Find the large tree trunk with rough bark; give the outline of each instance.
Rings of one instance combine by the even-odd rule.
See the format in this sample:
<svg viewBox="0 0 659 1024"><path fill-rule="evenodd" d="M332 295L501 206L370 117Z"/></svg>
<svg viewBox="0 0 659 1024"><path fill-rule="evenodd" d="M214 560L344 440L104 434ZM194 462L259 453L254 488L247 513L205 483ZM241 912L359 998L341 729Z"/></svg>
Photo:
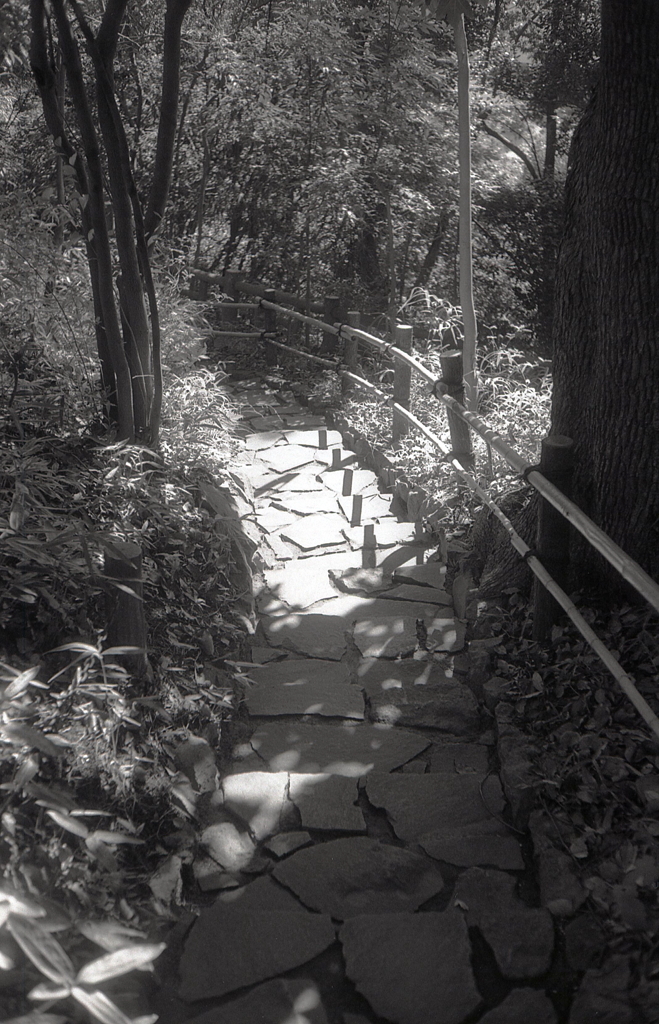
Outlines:
<svg viewBox="0 0 659 1024"><path fill-rule="evenodd" d="M572 142L566 188L566 222L557 266L554 348L555 385L552 432L571 436L575 442L574 499L625 551L656 577L659 571L659 4L654 0L603 0L601 71L597 89ZM600 568L593 557L586 564L589 572L599 576Z"/></svg>

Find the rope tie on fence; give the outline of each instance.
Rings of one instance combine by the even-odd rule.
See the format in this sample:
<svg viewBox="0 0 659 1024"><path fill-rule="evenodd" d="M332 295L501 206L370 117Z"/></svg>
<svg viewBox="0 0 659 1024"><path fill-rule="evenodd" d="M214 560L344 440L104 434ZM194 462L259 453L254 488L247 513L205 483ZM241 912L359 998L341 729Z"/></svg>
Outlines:
<svg viewBox="0 0 659 1024"><path fill-rule="evenodd" d="M529 465L522 471L521 475L524 480L529 486L533 486L529 478L529 474L533 472L541 472L540 466L536 464L537 465Z"/></svg>

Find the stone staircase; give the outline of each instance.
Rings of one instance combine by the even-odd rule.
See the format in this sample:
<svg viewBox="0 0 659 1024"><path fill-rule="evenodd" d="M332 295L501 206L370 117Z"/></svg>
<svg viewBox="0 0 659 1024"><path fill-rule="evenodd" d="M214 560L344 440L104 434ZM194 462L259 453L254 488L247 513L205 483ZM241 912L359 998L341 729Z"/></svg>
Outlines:
<svg viewBox="0 0 659 1024"><path fill-rule="evenodd" d="M260 543L255 557L258 619L249 666L243 666L244 718L234 726L230 764L208 799L199 826L198 884L212 898L186 934L178 967L178 994L160 1009L162 1024L384 1024L556 1024L557 1014L545 991L555 943L551 914L517 896L518 882L526 876L522 846L506 820L507 808L496 767L493 736L460 669L465 627L455 617L434 541L418 524L397 522L374 474L360 465L325 422L252 382L233 386L243 409L245 450L232 467L253 496L245 524Z"/></svg>

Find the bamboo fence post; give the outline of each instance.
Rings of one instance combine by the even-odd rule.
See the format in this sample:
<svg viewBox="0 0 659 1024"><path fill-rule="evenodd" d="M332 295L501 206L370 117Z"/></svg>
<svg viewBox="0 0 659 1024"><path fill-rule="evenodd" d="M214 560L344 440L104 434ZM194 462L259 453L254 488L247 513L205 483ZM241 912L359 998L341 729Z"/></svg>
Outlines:
<svg viewBox="0 0 659 1024"><path fill-rule="evenodd" d="M325 322L332 325L337 321L341 321L340 306L340 298L337 296L324 296L324 310L323 317ZM321 352L334 354L337 349L337 336L323 331L323 339L321 347Z"/></svg>
<svg viewBox="0 0 659 1024"><path fill-rule="evenodd" d="M190 298L196 301L205 301L208 299L209 285L209 280L193 275L191 281L189 291Z"/></svg>
<svg viewBox="0 0 659 1024"><path fill-rule="evenodd" d="M446 388L446 393L464 406L463 363L463 353L458 349L452 349L440 354L440 360L442 371L442 382ZM471 439L470 429L467 423L447 408L447 419L450 432L452 450L454 455L467 470L474 467L474 457Z"/></svg>
<svg viewBox="0 0 659 1024"><path fill-rule="evenodd" d="M412 371L410 366L394 358L394 373L393 396L394 402L407 409L410 405L411 377ZM413 327L408 325L396 325L394 332L394 343L396 347L408 353L412 353ZM392 432L394 446L398 445L401 440L409 431L409 424L393 409Z"/></svg>
<svg viewBox="0 0 659 1024"><path fill-rule="evenodd" d="M143 603L142 566L142 553L138 543L118 540L112 540L112 548L106 548L104 554L104 575L109 581L106 593L107 639L109 647L132 646L139 647L141 651L117 656L130 673L141 679L148 673L146 626Z"/></svg>
<svg viewBox="0 0 659 1024"><path fill-rule="evenodd" d="M343 361L349 371L353 372L356 370L358 359L358 347L359 343L357 338L350 336L345 340L344 347L344 354ZM361 315L359 311L349 311L347 314L347 322L348 326L359 329L361 320ZM349 379L344 377L342 380L342 391L344 395L351 390L351 383Z"/></svg>
<svg viewBox="0 0 659 1024"><path fill-rule="evenodd" d="M275 310L264 308L264 331L266 335L271 334L276 334L277 328L277 315ZM278 365L278 356L276 347L270 344L266 336L265 343L265 357L267 366L274 366ZM270 302L276 302L276 292L273 288L265 291L265 299Z"/></svg>
<svg viewBox="0 0 659 1024"><path fill-rule="evenodd" d="M226 270L224 277L224 282L223 289L231 302L237 302L238 292L237 281L240 276L240 272L234 269ZM223 318L230 323L234 323L237 318L237 310L232 310L226 307L223 310Z"/></svg>
<svg viewBox="0 0 659 1024"><path fill-rule="evenodd" d="M536 548L539 560L562 589L566 591L569 575L570 556L569 552L570 524L547 500L540 496L539 500ZM573 440L563 435L550 435L542 440L540 470L543 475L570 498L573 467ZM534 585L533 639L541 641L548 639L562 609L555 599L536 578Z"/></svg>

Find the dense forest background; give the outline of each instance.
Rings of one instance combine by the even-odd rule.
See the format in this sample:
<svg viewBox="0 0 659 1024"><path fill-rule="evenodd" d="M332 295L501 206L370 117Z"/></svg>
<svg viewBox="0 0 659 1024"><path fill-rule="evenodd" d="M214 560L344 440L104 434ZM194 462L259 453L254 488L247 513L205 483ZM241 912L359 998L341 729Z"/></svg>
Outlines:
<svg viewBox="0 0 659 1024"><path fill-rule="evenodd" d="M212 270L235 267L298 294L337 293L354 307L378 313L404 304L415 287L457 304L457 160L456 61L450 29L418 4L375 1L358 5L340 2L242 3L197 3L185 22L182 41L180 103L177 110L170 201L158 229L155 260L159 271L176 275L190 262ZM594 81L598 47L598 5L592 0L553 0L475 8L467 26L472 66L472 107L475 285L482 332L523 329L546 354L551 338L554 258L561 227L562 191L569 140ZM30 69L28 4L16 1L3 4L0 25L2 53L2 214L5 315L14 277L29 274L35 288L66 289L57 265L82 274L81 201L75 166L54 153ZM145 206L151 184L160 115L164 4L128 4L114 63L117 102L126 133L134 179ZM65 120L76 142L75 124L57 45L49 27L52 73L62 75L60 94ZM101 13L86 5L91 26Z"/></svg>

